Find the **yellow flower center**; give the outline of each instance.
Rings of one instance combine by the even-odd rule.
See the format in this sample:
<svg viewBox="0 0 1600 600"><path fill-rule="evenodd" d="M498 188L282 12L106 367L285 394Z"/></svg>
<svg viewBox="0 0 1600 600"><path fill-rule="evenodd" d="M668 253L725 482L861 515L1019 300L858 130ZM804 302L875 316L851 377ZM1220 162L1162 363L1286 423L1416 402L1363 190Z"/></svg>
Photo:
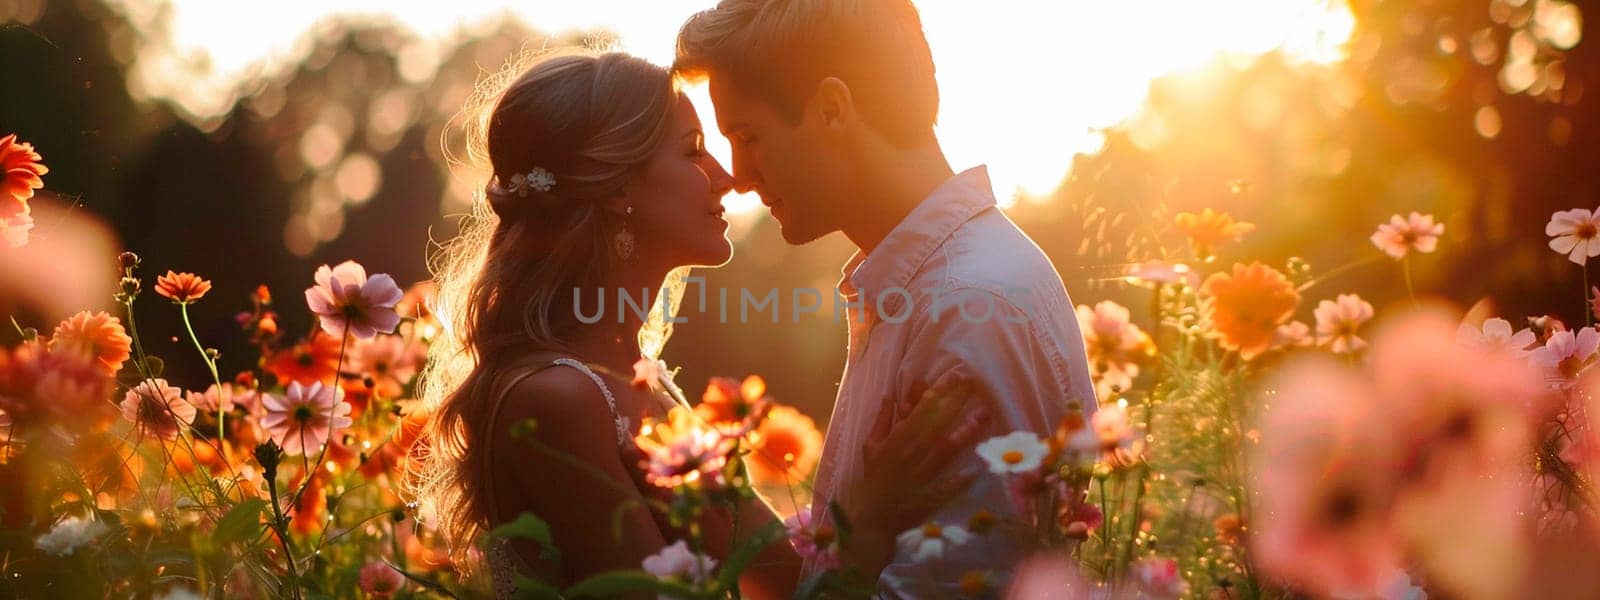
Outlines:
<svg viewBox="0 0 1600 600"><path fill-rule="evenodd" d="M1015 465L1021 463L1024 457L1023 453L1019 450L1011 450L1002 454L1001 458L1006 464Z"/></svg>
<svg viewBox="0 0 1600 600"><path fill-rule="evenodd" d="M942 527L934 523L927 523L922 528L923 537L931 539L942 537Z"/></svg>

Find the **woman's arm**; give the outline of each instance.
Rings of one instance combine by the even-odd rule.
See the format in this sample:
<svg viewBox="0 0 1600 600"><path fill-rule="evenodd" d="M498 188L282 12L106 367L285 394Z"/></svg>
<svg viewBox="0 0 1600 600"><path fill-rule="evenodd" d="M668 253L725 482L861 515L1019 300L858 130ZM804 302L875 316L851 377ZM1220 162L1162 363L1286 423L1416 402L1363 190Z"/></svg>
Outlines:
<svg viewBox="0 0 1600 600"><path fill-rule="evenodd" d="M609 569L639 569L645 557L657 552L666 544L618 451L614 417L599 389L580 371L553 367L523 379L510 393L493 435L494 453L489 475L496 478L495 492L501 519L509 521L522 512L530 512L549 523L555 545L562 551L558 569L540 558L537 544L514 543L519 555L564 586ZM535 423L531 434L512 435L516 424L531 420ZM620 509L620 529L614 532L611 524Z"/></svg>

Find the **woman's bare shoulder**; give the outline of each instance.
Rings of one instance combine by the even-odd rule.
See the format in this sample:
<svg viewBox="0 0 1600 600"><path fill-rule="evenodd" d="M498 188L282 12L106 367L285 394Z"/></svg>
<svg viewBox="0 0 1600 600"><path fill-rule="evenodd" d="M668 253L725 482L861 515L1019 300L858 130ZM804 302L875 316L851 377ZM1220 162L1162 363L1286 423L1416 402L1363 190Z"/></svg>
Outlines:
<svg viewBox="0 0 1600 600"><path fill-rule="evenodd" d="M612 413L601 390L589 376L579 369L551 364L517 378L505 393L501 424L522 422L533 418L542 439L551 437L585 439L597 432L607 432L611 437L614 429Z"/></svg>

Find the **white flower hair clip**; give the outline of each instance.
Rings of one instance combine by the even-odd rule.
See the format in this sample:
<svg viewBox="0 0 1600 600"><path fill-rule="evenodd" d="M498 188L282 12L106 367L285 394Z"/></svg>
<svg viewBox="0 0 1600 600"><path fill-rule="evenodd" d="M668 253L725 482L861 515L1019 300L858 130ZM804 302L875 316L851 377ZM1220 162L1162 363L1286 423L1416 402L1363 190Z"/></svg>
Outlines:
<svg viewBox="0 0 1600 600"><path fill-rule="evenodd" d="M535 189L542 192L549 192L556 184L556 179L553 173L542 167L535 166L526 174L519 173L513 176L509 187L510 191L522 197L526 197L530 189Z"/></svg>

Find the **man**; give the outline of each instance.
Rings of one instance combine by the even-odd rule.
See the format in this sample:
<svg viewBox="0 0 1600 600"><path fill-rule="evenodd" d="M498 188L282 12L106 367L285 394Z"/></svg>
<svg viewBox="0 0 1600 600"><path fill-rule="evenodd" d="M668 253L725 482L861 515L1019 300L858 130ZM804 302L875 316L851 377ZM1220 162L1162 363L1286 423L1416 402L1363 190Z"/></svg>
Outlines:
<svg viewBox="0 0 1600 600"><path fill-rule="evenodd" d="M849 354L814 485L813 522L826 522L829 503L851 478L861 477L861 449L873 442L875 418L884 399L917 398L940 377L957 376L971 381L988 407L990 435L1026 430L1047 436L1070 411L1093 412L1094 393L1073 306L1056 271L1041 251L998 208L984 167L953 173L933 132L939 100L931 54L916 9L908 0L723 0L716 8L694 15L680 31L675 70L689 79L708 78L719 128L732 141L735 188L759 192L790 244L803 244L839 230L860 248L844 268L840 289L849 307ZM889 597L949 596L967 572L1002 574L1026 553L1031 534L1024 526L1000 527L948 548L941 557L912 560L916 549L902 544L878 582ZM976 452L966 452L943 472L954 478L977 475L970 489L941 503L933 522L962 529L977 510L988 509L1006 523L1012 512L1003 478L986 473Z"/></svg>

